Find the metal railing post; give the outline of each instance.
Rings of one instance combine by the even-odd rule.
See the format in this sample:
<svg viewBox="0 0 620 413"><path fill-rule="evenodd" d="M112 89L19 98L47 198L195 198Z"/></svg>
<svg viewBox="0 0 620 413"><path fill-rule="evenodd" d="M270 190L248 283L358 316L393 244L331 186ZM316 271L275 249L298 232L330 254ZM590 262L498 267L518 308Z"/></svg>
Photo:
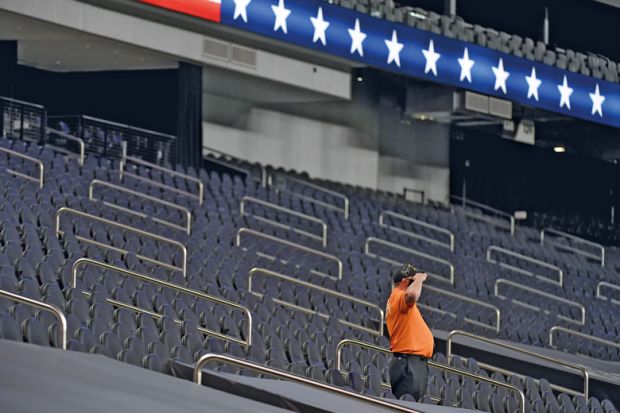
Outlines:
<svg viewBox="0 0 620 413"><path fill-rule="evenodd" d="M343 265L341 260L336 256L285 240L247 228L241 228L237 230L235 245L241 248L241 234L249 234L278 243L297 249L306 253L318 256L334 262L337 264L337 275L336 277L320 272L312 270L315 273L334 279L341 280L343 273Z"/></svg>
<svg viewBox="0 0 620 413"><path fill-rule="evenodd" d="M270 186L278 186L277 178L274 183L273 175L276 175L281 178L280 182L285 188L276 188L276 190L283 191L293 196L303 199L321 206L327 208L339 211L343 213L345 220L348 220L350 204L349 198L345 195L337 191L331 190L307 181L282 174L278 174L274 172L270 175L268 179ZM343 207L336 206L296 192L286 189L286 181L295 183L325 193L337 198L341 199L343 203Z"/></svg>
<svg viewBox="0 0 620 413"><path fill-rule="evenodd" d="M525 413L525 394L515 386L510 384L505 383L480 375L463 370L444 364L436 362L432 360L428 360L428 366L469 378L479 381L486 382L497 387L502 387L517 394L520 403L521 413ZM357 346L363 348L380 352L391 355L392 353L389 349L357 340L345 339L338 343L336 349L337 359L337 363L336 367L338 371L345 372L342 368L342 350L347 345Z"/></svg>
<svg viewBox="0 0 620 413"><path fill-rule="evenodd" d="M239 166L230 164L229 162L223 161L221 159L206 158L205 156L204 160L220 165L245 175L247 180L252 179L252 175L250 170ZM221 156L225 156L230 158L234 158L232 156L223 152L204 146L203 147L203 155L206 155L206 152L216 153ZM263 171L265 167L261 167Z"/></svg>
<svg viewBox="0 0 620 413"><path fill-rule="evenodd" d="M549 344L551 348L557 349L557 347L554 343L553 337L555 332L559 331L567 333L567 334L577 336L598 343L610 346L616 348L620 349L620 343L618 343L608 340L576 331L560 326L553 326L549 331Z"/></svg>
<svg viewBox="0 0 620 413"><path fill-rule="evenodd" d="M169 221L164 220L155 216L149 215L130 209L119 206L113 203L102 200L99 200L106 206L120 210L124 212L144 218L148 217L155 222L159 223L166 226L184 231L187 235L191 235L191 213L189 209L167 201L139 192L101 180L95 179L89 184L89 199L92 201L98 200L94 197L94 187L99 186L125 193L166 207L172 209L179 211L185 216L186 224L184 225L179 225Z"/></svg>
<svg viewBox="0 0 620 413"><path fill-rule="evenodd" d="M264 296L264 294L253 290L253 279L255 274L261 274L282 280L327 294L332 296L371 308L377 311L379 318L379 330L373 330L363 326L343 320L338 320L342 323L353 328L357 328L375 335L383 335L384 329L384 312L382 308L375 304L352 296L304 281L296 279L287 275L266 269L262 268L254 268L249 271L248 278L248 291L257 295ZM298 305L277 299L278 304L284 305L291 304L291 308L300 308ZM307 309L313 314L322 315L317 310Z"/></svg>
<svg viewBox="0 0 620 413"><path fill-rule="evenodd" d="M259 364L221 354L204 354L196 363L194 370L194 382L198 384L202 383L202 369L208 363L214 361L219 361L247 368L263 373L288 380L304 384L344 396L370 403L379 407L383 407L406 413L422 413L418 411L395 403L361 394L348 390L296 375Z"/></svg>
<svg viewBox="0 0 620 413"><path fill-rule="evenodd" d="M510 230L510 235L514 235L516 227L515 220L513 215L487 205L454 195L450 195L450 199L461 202L464 214L470 217L484 221L496 226ZM471 206L495 215L498 218L508 219L508 224L501 224L491 218L484 215L472 212L466 210L467 206Z"/></svg>
<svg viewBox="0 0 620 413"><path fill-rule="evenodd" d="M158 187L197 200L200 206L202 205L204 200L204 185L201 180L192 176L178 172L169 168L166 168L150 162L145 161L141 159L125 155L121 159L119 166L119 179L122 181L124 177L128 176L141 181L146 182L150 185ZM199 192L197 194L181 190L173 186L167 185L149 178L125 170L128 163L132 163L152 169L167 173L167 174L187 180L196 184Z"/></svg>
<svg viewBox="0 0 620 413"><path fill-rule="evenodd" d="M38 159L4 147L0 147L0 151L4 152L10 155L18 157L34 163L36 164L39 169L39 177L37 178L32 177L24 173L13 170L14 169L7 168L6 171L15 176L23 178L28 180L33 181L38 183L39 189L43 188L44 182L44 166L43 162Z"/></svg>
<svg viewBox="0 0 620 413"><path fill-rule="evenodd" d="M56 226L55 230L57 235L63 235L64 233L60 228L60 219L63 214L69 215L73 215L102 223L152 239L156 241L170 244L178 248L182 257L182 266L180 267L138 254L135 256L145 261L151 262L169 269L182 272L183 276L187 279L187 248L181 243L175 240L168 238L113 221L67 207L62 207L56 211ZM76 239L88 243L107 249L114 250L123 253L128 253L133 252L126 250L86 238L81 236L75 235Z"/></svg>
<svg viewBox="0 0 620 413"><path fill-rule="evenodd" d="M599 299L607 301L608 299L611 303L615 304L620 305L620 301L603 295L601 291L601 287L608 287L614 290L620 291L620 286L609 283L609 282L602 281L597 284L596 294L596 298Z"/></svg>
<svg viewBox="0 0 620 413"><path fill-rule="evenodd" d="M488 246L486 257L487 262L494 264L498 264L500 266L526 275L533 276L542 281L552 283L563 287L564 271L559 267L542 261L495 245ZM548 278L541 275L515 266L510 264L500 262L491 258L492 252L494 251L505 254L552 270L557 271L559 277L557 281Z"/></svg>
<svg viewBox="0 0 620 413"><path fill-rule="evenodd" d="M466 302L483 307L488 308L494 312L495 318L495 325L487 324L482 323L478 321L465 316L464 320L472 324L478 325L483 327L492 329L496 332L499 333L501 325L500 326L501 316L501 310L497 307L491 304L459 294L452 292L446 291L430 285L425 285L424 289L428 291L432 291L437 294L443 294L452 298L458 299Z"/></svg>
<svg viewBox="0 0 620 413"><path fill-rule="evenodd" d="M250 311L247 307L222 298L214 296L176 284L165 281L143 274L87 258L80 258L73 264L72 269L71 288L77 288L77 283L78 269L82 266L93 266L101 268L105 270L119 273L139 280L144 282L148 282L163 287L169 288L175 291L193 296L208 301L228 306L244 312L248 321L245 333L245 340L203 328L199 326L199 331L211 335L227 340L236 342L249 348L252 343L252 316ZM140 312L144 312L157 317L162 317L161 314L155 313L150 310L141 308L114 300L108 299L110 303ZM178 325L183 322L177 320Z"/></svg>
<svg viewBox="0 0 620 413"><path fill-rule="evenodd" d="M288 208L249 196L244 196L240 203L240 211L241 215L248 215L262 222L265 222L269 224L293 231L311 238L321 240L323 248L327 246L327 224L322 220L313 216L298 212ZM322 232L321 236L316 235L289 225L283 224L279 222L271 220L267 218L246 212L246 204L253 203L301 218L317 223L321 226Z"/></svg>
<svg viewBox="0 0 620 413"><path fill-rule="evenodd" d="M560 314L556 314L557 318L559 318L576 324L583 325L585 324L585 317L586 311L583 305L572 300L570 300L547 293L535 288L528 287L505 279L500 278L495 281L494 288L494 295L501 299L508 299L499 293L499 286L502 284L509 285L519 289L527 291L532 294L541 296L569 305L579 308L581 312L581 320L577 320L564 316ZM524 303L511 297L510 301L515 304L532 310L540 311L541 308L530 304ZM548 313L548 310L543 310Z"/></svg>
<svg viewBox="0 0 620 413"><path fill-rule="evenodd" d="M605 248L602 244L596 243L574 235L551 228L543 228L540 232L540 241L541 245L545 245L545 242L558 248L578 254L595 260L600 261L601 266L605 267ZM560 238L560 237L595 248L600 251L600 255L596 255L586 250L577 248L567 244L564 244L554 241L545 235L547 234L554 235Z"/></svg>
<svg viewBox="0 0 620 413"><path fill-rule="evenodd" d="M441 276L441 275L429 272L432 277L440 281L448 282L453 286L455 282L455 268L452 263L444 259L410 248L404 247L399 244L394 243L381 239L373 237L368 237L365 242L364 247L364 251L366 255L370 256L395 265L403 265L404 263L376 254L370 252L370 244L374 242L416 256L447 266L449 270L449 274L448 278Z"/></svg>
<svg viewBox="0 0 620 413"><path fill-rule="evenodd" d="M579 365L533 352L519 347L463 331L459 330L454 330L448 334L446 342L446 357L449 364L453 355L452 346L453 340L455 336L462 336L506 349L514 351L552 363L579 371L583 377L583 394L586 399L589 397L589 375L587 369ZM557 385L553 385L561 391L566 391L567 389Z"/></svg>
<svg viewBox="0 0 620 413"><path fill-rule="evenodd" d="M382 211L379 217L379 224L383 227L420 239L433 244L447 248L452 252L454 252L454 242L455 238L454 233L444 228L428 223L424 221L409 217L405 215L391 211ZM391 216L402 220L440 233L448 236L448 242L441 242L440 240L421 235L415 232L406 230L402 228L387 224L385 218L387 216Z"/></svg>
<svg viewBox="0 0 620 413"><path fill-rule="evenodd" d="M65 139L76 142L79 147L78 162L80 166L84 166L85 156L85 144L83 139L77 137L72 135L53 128L47 127L46 130L48 134L52 134L57 135ZM64 153L68 155L75 155L75 154L63 148L53 145L47 144L45 145L60 152Z"/></svg>
<svg viewBox="0 0 620 413"><path fill-rule="evenodd" d="M17 302L32 306L44 311L51 312L57 319L59 323L57 326L57 346L64 350L67 348L67 324L66 317L60 309L53 305L36 300L7 291L3 290L0 290L0 296Z"/></svg>

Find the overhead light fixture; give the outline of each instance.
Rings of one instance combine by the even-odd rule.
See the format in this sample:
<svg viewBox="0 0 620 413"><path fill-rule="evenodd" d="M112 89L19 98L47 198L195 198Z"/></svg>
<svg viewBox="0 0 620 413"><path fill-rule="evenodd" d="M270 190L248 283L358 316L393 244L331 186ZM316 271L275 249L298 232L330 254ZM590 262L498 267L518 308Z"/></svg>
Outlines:
<svg viewBox="0 0 620 413"><path fill-rule="evenodd" d="M357 79L358 82L362 82L363 81L363 77L362 76L358 76Z"/></svg>
<svg viewBox="0 0 620 413"><path fill-rule="evenodd" d="M566 152L566 148L563 146L556 146L552 149L554 149L554 152L558 153L562 153Z"/></svg>

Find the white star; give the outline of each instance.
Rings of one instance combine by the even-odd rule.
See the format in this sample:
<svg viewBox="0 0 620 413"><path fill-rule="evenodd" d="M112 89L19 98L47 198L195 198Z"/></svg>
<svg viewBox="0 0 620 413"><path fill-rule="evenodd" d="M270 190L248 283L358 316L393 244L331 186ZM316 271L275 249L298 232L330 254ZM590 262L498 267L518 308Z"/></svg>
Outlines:
<svg viewBox="0 0 620 413"><path fill-rule="evenodd" d="M350 53L352 54L357 51L362 58L364 54L362 44L367 36L365 33L361 32L360 26L359 19L356 19L355 25L355 29L348 29L349 34L352 40Z"/></svg>
<svg viewBox="0 0 620 413"><path fill-rule="evenodd" d="M386 45L389 50L389 54L387 62L388 65L394 61L399 68L401 66L400 59L400 53L405 45L398 42L397 33L395 29L392 34L391 40L384 40Z"/></svg>
<svg viewBox="0 0 620 413"><path fill-rule="evenodd" d="M561 95L560 104L560 108L564 106L565 105L569 110L571 109L570 102L570 96L571 96L573 92L573 88L569 88L567 80L566 74L563 79L563 84L561 85L557 85L559 91Z"/></svg>
<svg viewBox="0 0 620 413"><path fill-rule="evenodd" d="M284 33L287 34L287 22L286 20L291 13L291 10L285 8L284 4L284 0L279 0L278 6L272 5L271 7L273 12L275 16L274 31L276 31L281 28Z"/></svg>
<svg viewBox="0 0 620 413"><path fill-rule="evenodd" d="M469 58L468 48L465 48L463 58L459 58L458 61L461 68L460 81L467 79L470 83L472 82L471 71L474 65L475 65L475 61Z"/></svg>
<svg viewBox="0 0 620 413"><path fill-rule="evenodd" d="M326 44L326 31L330 24L330 23L323 19L323 14L322 7L319 7L317 17L310 17L311 22L314 27L314 33L313 42L320 40L325 47Z"/></svg>
<svg viewBox="0 0 620 413"><path fill-rule="evenodd" d="M235 9L233 19L235 20L239 17L241 17L246 24L248 20L247 15L247 8L250 3L253 0L234 0L235 5Z"/></svg>
<svg viewBox="0 0 620 413"><path fill-rule="evenodd" d="M437 76L437 69L436 64L441 56L440 54L435 52L433 40L431 38L428 49L423 49L422 51L426 60L425 73L432 71L435 76Z"/></svg>
<svg viewBox="0 0 620 413"><path fill-rule="evenodd" d="M531 76L525 76L528 86L528 92L527 97L528 99L533 96L537 102L539 100L538 91L539 88L542 83L542 81L536 77L536 72L535 67L532 67Z"/></svg>
<svg viewBox="0 0 620 413"><path fill-rule="evenodd" d="M602 119L603 115L602 105L606 98L606 97L601 95L600 93L599 86L600 85L596 84L595 93L590 93L589 95L593 103L592 110L592 115L599 114Z"/></svg>
<svg viewBox="0 0 620 413"><path fill-rule="evenodd" d="M494 73L496 78L495 82L494 89L495 90L501 89L505 95L507 93L506 86L506 82L511 73L504 70L503 61L502 57L499 60L498 66L496 67L493 66L492 69Z"/></svg>

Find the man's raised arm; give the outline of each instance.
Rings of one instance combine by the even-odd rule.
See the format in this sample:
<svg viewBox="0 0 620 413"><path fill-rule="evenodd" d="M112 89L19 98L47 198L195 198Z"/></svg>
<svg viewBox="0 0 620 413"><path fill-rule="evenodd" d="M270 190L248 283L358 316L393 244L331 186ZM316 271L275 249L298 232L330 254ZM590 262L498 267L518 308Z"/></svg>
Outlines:
<svg viewBox="0 0 620 413"><path fill-rule="evenodd" d="M421 295L422 285L424 281L428 278L426 273L416 273L413 278L413 282L410 284L405 292L405 301L407 305L411 305L417 302Z"/></svg>

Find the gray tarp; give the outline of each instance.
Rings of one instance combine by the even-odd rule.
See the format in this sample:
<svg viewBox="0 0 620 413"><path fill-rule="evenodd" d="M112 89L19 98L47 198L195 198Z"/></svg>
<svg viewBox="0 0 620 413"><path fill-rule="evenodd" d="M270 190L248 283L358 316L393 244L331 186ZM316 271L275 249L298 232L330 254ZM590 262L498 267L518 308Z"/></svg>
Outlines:
<svg viewBox="0 0 620 413"><path fill-rule="evenodd" d="M192 413L200 412L277 413L288 411L162 374L154 372L101 356L65 351L0 339L0 412L59 413L88 413L111 412L153 413L157 412Z"/></svg>

